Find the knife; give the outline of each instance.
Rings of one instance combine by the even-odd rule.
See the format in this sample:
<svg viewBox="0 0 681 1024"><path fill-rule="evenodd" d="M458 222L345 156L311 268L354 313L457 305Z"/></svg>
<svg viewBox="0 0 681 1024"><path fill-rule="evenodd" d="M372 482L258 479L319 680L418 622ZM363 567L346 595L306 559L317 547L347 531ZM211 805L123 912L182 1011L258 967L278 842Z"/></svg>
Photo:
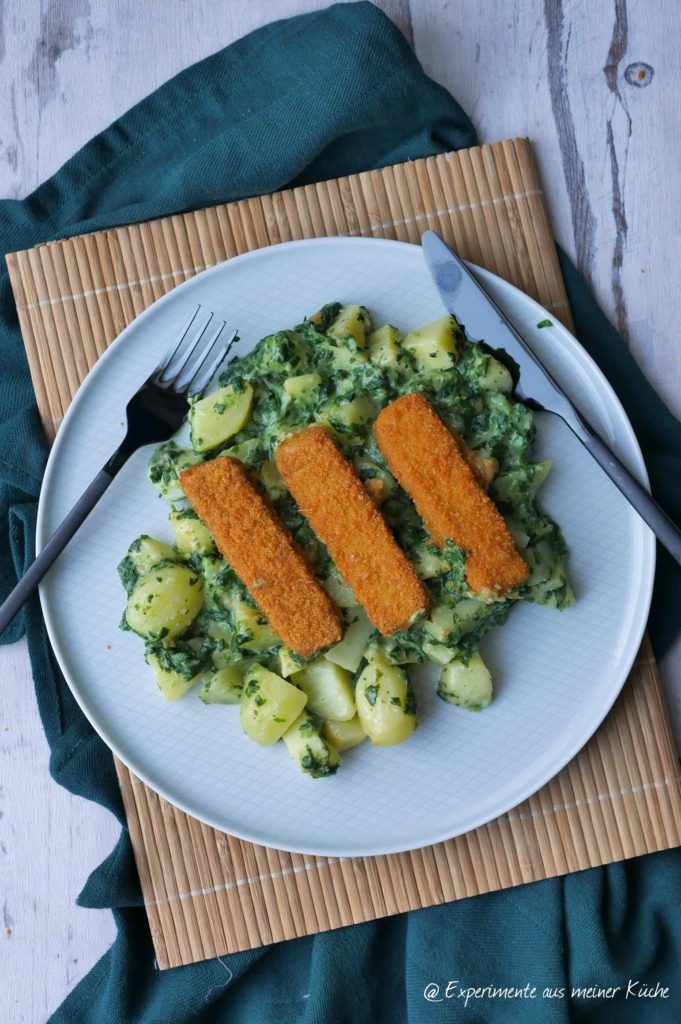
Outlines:
<svg viewBox="0 0 681 1024"><path fill-rule="evenodd" d="M550 372L474 277L465 264L444 242L435 231L426 231L422 237L422 246L425 259L446 310L461 323L474 329L490 348L499 350L500 361L507 364L509 356L516 368L516 384L513 394L516 399L534 408L554 414L562 419L655 534L677 563L681 564L681 530L636 479L631 475L588 421L575 407Z"/></svg>

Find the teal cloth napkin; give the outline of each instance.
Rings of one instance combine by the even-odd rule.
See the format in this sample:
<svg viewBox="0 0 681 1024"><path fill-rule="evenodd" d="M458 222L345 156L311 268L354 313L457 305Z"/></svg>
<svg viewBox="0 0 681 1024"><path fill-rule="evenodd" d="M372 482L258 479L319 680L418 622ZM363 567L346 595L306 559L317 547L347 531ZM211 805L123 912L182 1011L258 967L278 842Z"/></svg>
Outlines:
<svg viewBox="0 0 681 1024"><path fill-rule="evenodd" d="M111 756L77 707L50 653L37 599L32 600L3 639L15 640L26 630L40 712L51 750L50 771L61 785L110 809L122 823L121 839L106 861L91 874L78 901L85 907L112 907L119 932L113 946L53 1015L56 1024L143 1024L199 1021L361 1024L464 1020L474 1022L671 1021L681 1014L681 853L670 852L164 972L157 972ZM4 253L55 238L190 209L476 144L475 128L452 97L425 76L401 34L373 5L361 2L269 25L178 75L100 134L26 200L0 202L0 243ZM36 505L46 454L7 273L3 265L0 287L0 589L5 594L33 556ZM649 387L620 338L592 300L570 263L561 260L579 337L613 383L638 433L657 497L681 520L681 428ZM663 653L681 623L680 575L664 555L660 560L652 627L657 653ZM629 981L670 986L669 998L570 996L572 986L626 986ZM459 989L489 986L529 988L512 1006L503 996L471 996L466 1007Z"/></svg>

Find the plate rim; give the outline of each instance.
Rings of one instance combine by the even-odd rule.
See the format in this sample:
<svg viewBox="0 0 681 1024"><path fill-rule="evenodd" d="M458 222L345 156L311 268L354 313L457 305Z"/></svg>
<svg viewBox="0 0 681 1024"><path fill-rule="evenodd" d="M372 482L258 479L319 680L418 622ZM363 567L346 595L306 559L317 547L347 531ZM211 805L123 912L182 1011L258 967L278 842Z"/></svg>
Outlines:
<svg viewBox="0 0 681 1024"><path fill-rule="evenodd" d="M157 794L188 815L219 831L244 841L288 852L321 857L357 857L390 855L441 843L472 831L507 813L541 789L567 765L591 739L615 703L631 671L646 628L651 604L656 562L656 547L653 532L642 523L642 575L639 605L636 609L638 626L632 628L630 647L620 664L620 673L589 728L588 735L577 740L559 760L520 791L520 796L509 806L480 816L469 815L469 821L462 827L442 831L415 846L413 840L386 846L352 847L341 852L338 847L273 841L271 837L228 827L209 815L201 814L130 763L118 744L89 711L87 699L67 669L68 659L59 642L58 617L52 614L49 595L49 575L39 586L40 602L49 640L60 669L75 700L97 734L126 768ZM295 240L259 247L226 259L180 283L157 299L129 323L97 360L79 386L60 425L49 454L40 492L36 524L36 555L46 543L46 510L52 477L59 460L60 438L64 437L78 411L78 398L96 376L105 372L109 357L143 321L153 316L157 306L201 279L221 271L225 265L256 259L263 254L296 248L345 244L408 249L412 255L421 248L419 244L384 238L340 235ZM632 451L635 475L649 488L648 476L640 446L630 421L614 389L593 359L568 328L559 321L551 322L573 362L576 358L587 369L599 396L605 391L617 410ZM524 304L530 304L539 315L556 316L521 289L488 270L466 261L471 270L485 283L508 289Z"/></svg>

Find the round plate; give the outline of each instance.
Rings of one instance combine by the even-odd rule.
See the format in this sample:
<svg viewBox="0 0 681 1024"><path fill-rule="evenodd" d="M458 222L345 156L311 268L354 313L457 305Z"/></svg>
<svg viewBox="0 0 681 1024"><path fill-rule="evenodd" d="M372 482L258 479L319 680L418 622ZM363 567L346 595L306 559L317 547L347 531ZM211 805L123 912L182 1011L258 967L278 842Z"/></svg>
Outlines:
<svg viewBox="0 0 681 1024"><path fill-rule="evenodd" d="M543 413L537 417L537 458L552 458L555 466L540 494L541 502L562 526L571 554L569 568L578 603L566 612L521 603L484 641L482 650L496 683L494 703L478 714L446 705L435 696L436 668L415 671L420 723L415 735L405 745L381 750L366 743L347 753L336 776L315 782L300 772L282 744L264 750L242 735L236 708L203 705L193 691L170 705L159 696L138 637L118 629L126 598L115 569L131 541L142 532L171 540L166 506L145 478L149 448L132 457L41 586L41 599L56 656L78 702L102 738L139 778L181 809L219 829L260 844L319 855L348 856L383 854L432 844L486 823L534 793L577 753L604 718L626 678L639 645L648 613L654 570L654 538L560 420ZM236 351L242 354L268 333L294 324L329 300L365 303L375 324L391 321L406 331L444 312L417 246L377 239L330 238L283 244L245 254L198 275L163 297L129 326L95 366L76 395L53 447L42 489L37 529L40 547L121 440L125 402L149 373L197 302L223 315L242 337ZM619 455L643 481L646 473L633 431L609 385L576 340L558 324L538 330L537 324L553 315L504 281L480 270L481 281L544 358Z"/></svg>

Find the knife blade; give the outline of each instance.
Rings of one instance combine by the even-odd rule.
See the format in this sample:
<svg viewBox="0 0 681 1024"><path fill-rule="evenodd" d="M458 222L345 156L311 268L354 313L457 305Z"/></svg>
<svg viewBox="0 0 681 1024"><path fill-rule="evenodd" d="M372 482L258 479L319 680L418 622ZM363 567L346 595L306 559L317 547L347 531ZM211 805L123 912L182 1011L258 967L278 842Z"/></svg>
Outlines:
<svg viewBox="0 0 681 1024"><path fill-rule="evenodd" d="M422 237L422 246L425 259L444 306L467 331L467 336L484 340L488 347L500 350L501 361L505 363L504 352L508 355L517 368L515 394L519 400L533 403L548 411L568 414L574 410L563 408L568 399L547 368L532 351L519 333L477 281L465 264L434 231L427 231Z"/></svg>
<svg viewBox="0 0 681 1024"><path fill-rule="evenodd" d="M576 408L546 367L476 279L466 265L434 231L426 231L422 237L422 247L425 259L445 308L465 328L468 336L479 336L507 364L509 356L516 368L514 394L516 399L560 417L656 535L677 562L681 565L681 530L624 466L588 421Z"/></svg>

